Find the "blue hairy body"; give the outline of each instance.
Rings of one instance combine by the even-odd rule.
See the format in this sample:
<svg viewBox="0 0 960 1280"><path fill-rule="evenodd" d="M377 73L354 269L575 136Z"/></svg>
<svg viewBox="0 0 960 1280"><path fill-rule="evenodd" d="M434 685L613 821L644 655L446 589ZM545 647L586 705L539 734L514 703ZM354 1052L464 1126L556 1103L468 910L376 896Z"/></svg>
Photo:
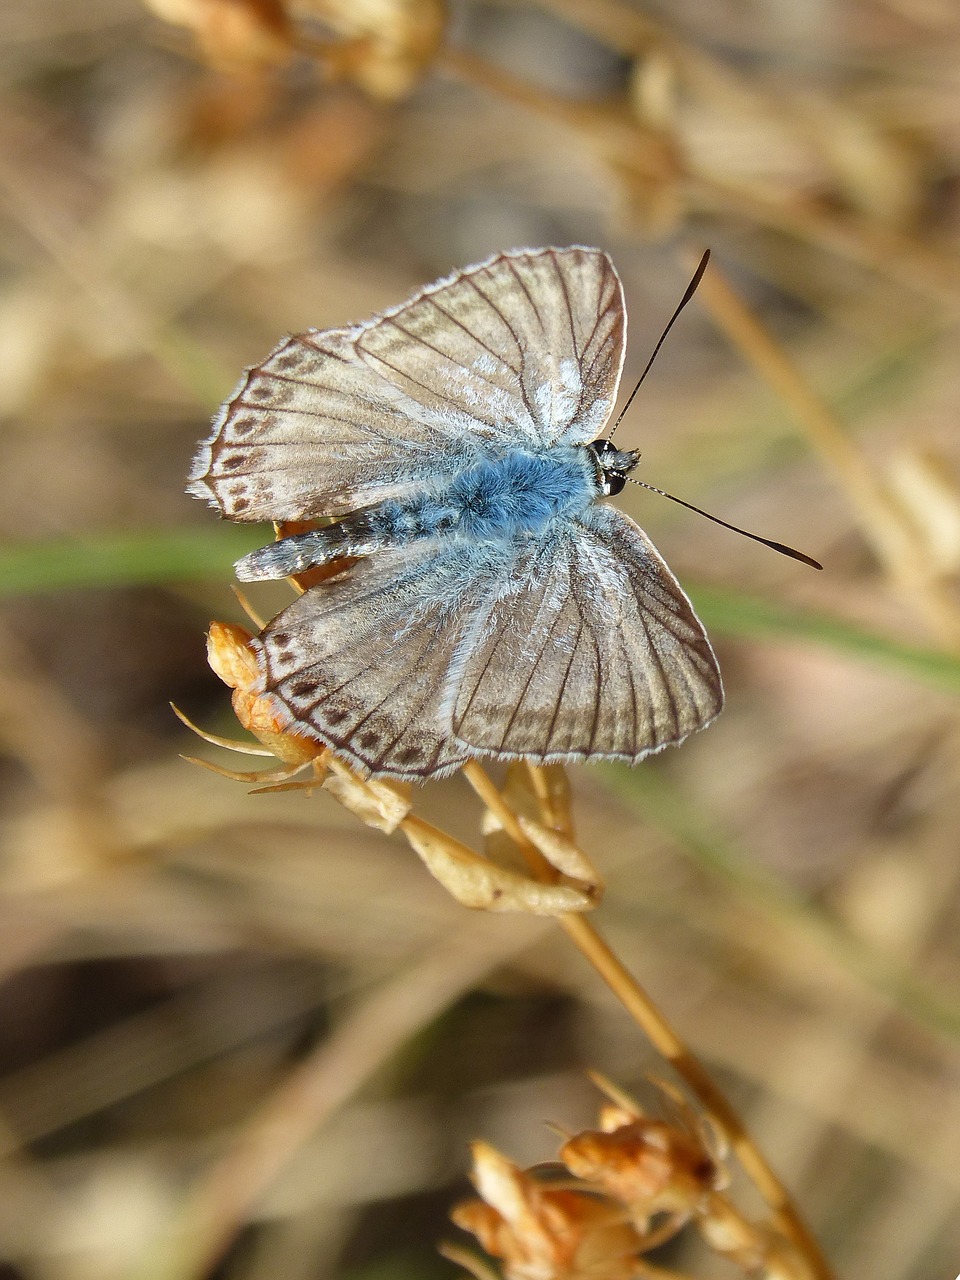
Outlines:
<svg viewBox="0 0 960 1280"><path fill-rule="evenodd" d="M438 478L399 498L393 498L346 516L333 526L283 539L238 561L238 576L246 580L288 576L344 556L367 556L381 549L401 547L419 539L451 539L469 543L505 543L517 538L542 536L554 520L569 520L600 497L596 457L589 448L579 445L555 447L539 451L518 450L482 459L442 479Z"/></svg>

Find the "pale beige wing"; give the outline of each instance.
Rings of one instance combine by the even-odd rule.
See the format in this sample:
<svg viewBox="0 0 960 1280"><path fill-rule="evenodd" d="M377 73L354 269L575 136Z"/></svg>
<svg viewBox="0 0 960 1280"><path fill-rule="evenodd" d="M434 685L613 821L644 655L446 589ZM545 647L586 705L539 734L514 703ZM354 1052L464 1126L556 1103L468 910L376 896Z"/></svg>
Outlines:
<svg viewBox="0 0 960 1280"><path fill-rule="evenodd" d="M551 536L520 548L508 587L479 612L464 643L451 710L452 729L461 743L483 754L501 758L526 757L537 761L615 759L633 762L706 726L722 708L723 694L719 670L710 643L685 594L644 532L621 511L598 504Z"/></svg>
<svg viewBox="0 0 960 1280"><path fill-rule="evenodd" d="M296 520L343 512L371 504L457 470L480 457L512 449L592 440L603 430L617 392L625 339L625 314L621 285L609 257L598 249L572 248L504 253L425 288L406 303L354 328L302 334L285 340L261 364L249 369L215 420L210 438L200 447L191 472L189 490L235 520Z"/></svg>
<svg viewBox="0 0 960 1280"><path fill-rule="evenodd" d="M479 600L490 596L491 576L499 581L509 552L501 549L419 543L410 547L383 551L354 565L346 574L310 589L270 623L256 643L262 674L260 689L270 697L288 727L326 743L362 772L417 780L452 771L475 752L453 739L446 706L451 666Z"/></svg>

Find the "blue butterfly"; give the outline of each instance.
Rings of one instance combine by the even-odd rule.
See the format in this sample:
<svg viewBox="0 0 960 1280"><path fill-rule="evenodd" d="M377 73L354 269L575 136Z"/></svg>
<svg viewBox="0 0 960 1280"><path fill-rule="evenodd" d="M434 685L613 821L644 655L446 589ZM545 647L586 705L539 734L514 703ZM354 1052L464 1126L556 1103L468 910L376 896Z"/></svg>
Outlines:
<svg viewBox="0 0 960 1280"><path fill-rule="evenodd" d="M241 580L280 578L348 557L360 559L301 596L267 626L256 644L263 691L290 729L326 743L364 774L419 779L450 773L472 757L539 762L641 759L707 725L723 707L722 683L714 652L686 596L641 527L602 499L620 491L639 456L599 437L612 413L623 362L626 318L622 287L610 258L598 249L575 247L505 252L429 286L401 305L356 326L289 337L243 377L196 456L189 490L235 521L307 521L334 516L336 523L275 542L237 562Z"/></svg>

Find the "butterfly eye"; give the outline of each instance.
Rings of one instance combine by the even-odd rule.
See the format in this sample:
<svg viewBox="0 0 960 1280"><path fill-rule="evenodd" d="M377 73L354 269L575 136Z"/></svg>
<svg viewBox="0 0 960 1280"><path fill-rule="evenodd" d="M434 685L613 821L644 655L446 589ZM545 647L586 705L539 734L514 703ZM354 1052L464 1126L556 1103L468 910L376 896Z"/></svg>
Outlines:
<svg viewBox="0 0 960 1280"><path fill-rule="evenodd" d="M598 469L598 486L603 496L614 496L622 491L627 481L626 473L636 467L640 455L634 451L621 451L608 439L602 439L589 444L588 448L593 452Z"/></svg>

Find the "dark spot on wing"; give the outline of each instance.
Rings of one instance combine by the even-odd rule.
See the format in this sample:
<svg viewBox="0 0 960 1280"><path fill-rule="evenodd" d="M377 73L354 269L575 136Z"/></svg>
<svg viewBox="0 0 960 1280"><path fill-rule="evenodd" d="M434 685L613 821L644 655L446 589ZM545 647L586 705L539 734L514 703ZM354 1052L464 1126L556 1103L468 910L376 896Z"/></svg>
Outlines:
<svg viewBox="0 0 960 1280"><path fill-rule="evenodd" d="M277 358L270 363L277 369L283 371L290 371L299 367L303 362L301 354L291 352Z"/></svg>

